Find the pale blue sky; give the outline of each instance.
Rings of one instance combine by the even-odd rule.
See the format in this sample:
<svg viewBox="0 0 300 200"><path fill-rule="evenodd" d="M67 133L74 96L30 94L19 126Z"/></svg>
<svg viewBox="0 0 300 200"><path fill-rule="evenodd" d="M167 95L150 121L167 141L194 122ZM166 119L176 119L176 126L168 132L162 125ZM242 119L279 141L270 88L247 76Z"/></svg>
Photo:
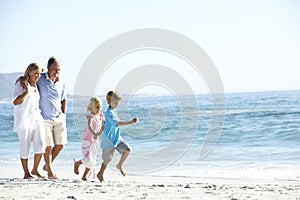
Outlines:
<svg viewBox="0 0 300 200"><path fill-rule="evenodd" d="M173 30L186 36L198 43L208 54L215 64L222 79L224 87L226 92L244 91L287 90L300 89L300 5L300 1L294 0L257 0L201 1L197 0L185 1L168 0L160 1L153 0L149 1L136 0L120 1L87 1L71 0L67 1L57 0L46 1L30 0L26 1L8 0L0 0L0 25L1 29L0 38L0 72L3 73L24 71L30 62L38 62L45 66L48 59L51 55L57 56L62 62L62 73L68 84L68 93L72 93L74 84L80 68L84 61L94 49L107 39L124 32L141 28L159 28Z"/></svg>

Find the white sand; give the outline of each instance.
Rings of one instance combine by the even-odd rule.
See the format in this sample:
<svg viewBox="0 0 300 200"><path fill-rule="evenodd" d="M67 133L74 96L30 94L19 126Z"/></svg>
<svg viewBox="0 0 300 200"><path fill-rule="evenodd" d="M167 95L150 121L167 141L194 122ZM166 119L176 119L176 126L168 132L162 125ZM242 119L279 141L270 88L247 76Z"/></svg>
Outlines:
<svg viewBox="0 0 300 200"><path fill-rule="evenodd" d="M0 168L0 199L106 199L178 199L227 199L231 200L238 199L296 199L300 200L300 181L253 180L247 179L196 178L186 177L166 177L144 176L128 176L124 177L119 174L110 172L105 174L106 181L101 183L97 180L81 181L81 176L73 174L72 168L70 171L57 171L57 175L60 180L53 181L45 179L25 180L21 179L23 175L21 169L17 168L16 169Z"/></svg>

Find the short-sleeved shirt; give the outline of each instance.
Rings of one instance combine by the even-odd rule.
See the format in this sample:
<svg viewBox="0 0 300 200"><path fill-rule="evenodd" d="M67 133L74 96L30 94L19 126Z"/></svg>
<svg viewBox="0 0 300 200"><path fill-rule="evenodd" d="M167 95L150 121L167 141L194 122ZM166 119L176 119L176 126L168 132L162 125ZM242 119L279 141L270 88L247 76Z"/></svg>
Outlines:
<svg viewBox="0 0 300 200"><path fill-rule="evenodd" d="M62 112L62 106L61 102L66 99L66 93L65 82L61 78L55 83L53 83L51 79L48 76L47 72L46 72L41 75L41 76L37 84L40 95L40 103L39 101L42 117L46 120L51 120L57 118Z"/></svg>
<svg viewBox="0 0 300 200"><path fill-rule="evenodd" d="M119 144L124 141L120 134L121 128L118 126L119 118L115 110L110 107L108 107L106 112L105 113L105 120L104 124L105 128L102 135L101 146L102 149L112 149L116 147Z"/></svg>

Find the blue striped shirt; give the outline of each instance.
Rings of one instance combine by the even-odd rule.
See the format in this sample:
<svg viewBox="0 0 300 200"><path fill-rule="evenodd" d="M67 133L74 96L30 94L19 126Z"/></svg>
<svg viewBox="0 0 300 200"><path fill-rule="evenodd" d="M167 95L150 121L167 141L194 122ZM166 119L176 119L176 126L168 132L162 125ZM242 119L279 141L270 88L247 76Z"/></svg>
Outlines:
<svg viewBox="0 0 300 200"><path fill-rule="evenodd" d="M51 79L49 79L47 72L46 72L41 75L41 76L37 84L40 95L40 99L39 104L43 118L46 120L50 120L58 117L62 112L62 105L61 101L66 100L66 93L65 82L61 79L60 79L55 83L53 83Z"/></svg>

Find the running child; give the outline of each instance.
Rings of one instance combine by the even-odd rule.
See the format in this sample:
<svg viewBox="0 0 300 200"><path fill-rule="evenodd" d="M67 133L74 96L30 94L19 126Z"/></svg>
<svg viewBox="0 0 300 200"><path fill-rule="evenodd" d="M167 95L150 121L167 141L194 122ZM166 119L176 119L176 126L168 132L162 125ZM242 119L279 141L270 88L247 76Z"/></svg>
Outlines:
<svg viewBox="0 0 300 200"><path fill-rule="evenodd" d="M102 112L101 113L102 104L102 100L97 97L92 97L87 107L87 111L91 112L90 113L87 117L87 125L85 129L85 131L82 138L82 151L83 157L81 160L77 161L76 162L74 158L74 172L75 174L79 174L79 166L83 163L86 167L82 177L82 180L86 181L87 180L87 176L91 169L93 169L95 166L97 158L97 154L99 149L99 137L102 132L104 128L103 124L104 122L104 116Z"/></svg>

